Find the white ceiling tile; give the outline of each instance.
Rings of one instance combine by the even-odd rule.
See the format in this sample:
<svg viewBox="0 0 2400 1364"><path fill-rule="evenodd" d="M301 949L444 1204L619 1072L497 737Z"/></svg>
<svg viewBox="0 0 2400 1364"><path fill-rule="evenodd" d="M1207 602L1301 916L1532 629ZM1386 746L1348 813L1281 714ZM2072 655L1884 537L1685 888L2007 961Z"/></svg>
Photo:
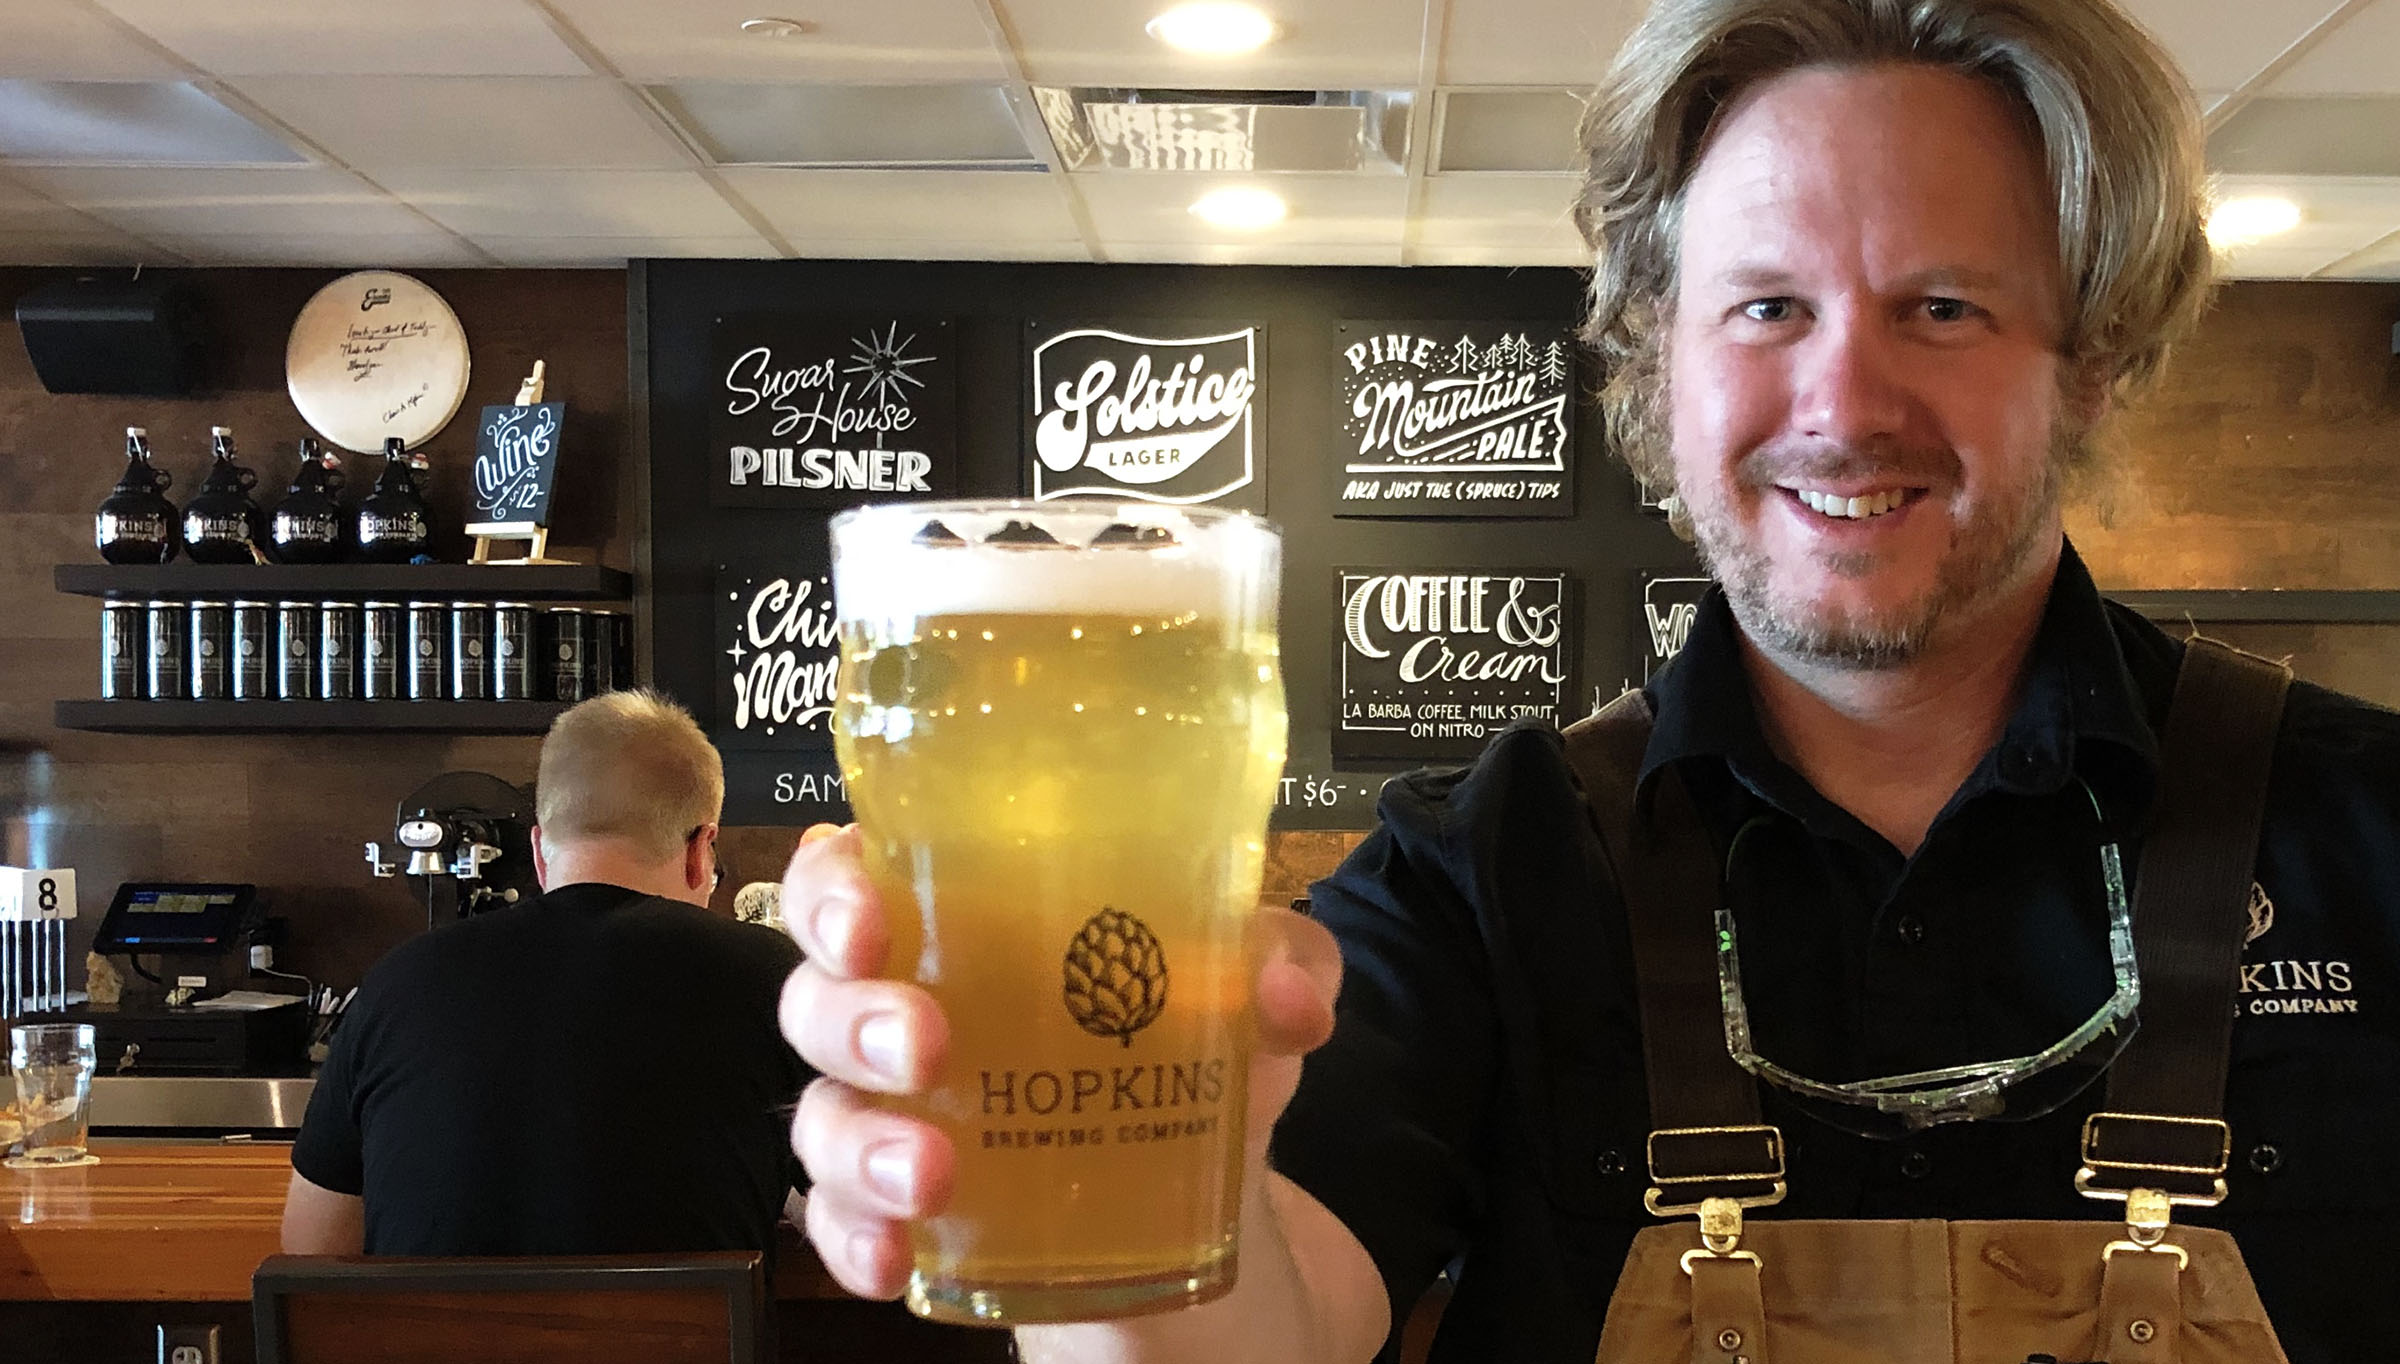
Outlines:
<svg viewBox="0 0 2400 1364"><path fill-rule="evenodd" d="M132 232L153 236L250 234L401 235L439 234L436 227L352 174L327 168L221 168L25 167L16 172L19 179L66 203Z"/></svg>
<svg viewBox="0 0 2400 1364"><path fill-rule="evenodd" d="M474 267L491 265L490 260L464 242L446 235L377 235L343 236L264 234L202 235L175 238L170 244L199 264L267 266L328 266L360 269L407 267Z"/></svg>
<svg viewBox="0 0 2400 1364"><path fill-rule="evenodd" d="M550 0L551 7L625 75L640 82L690 78L808 82L991 81L1005 77L1005 66L979 16L977 0L886 0L871 4L818 5L763 9L753 0ZM760 38L739 32L741 20L763 14L791 14L808 22L807 32L793 38Z"/></svg>
<svg viewBox="0 0 2400 1364"><path fill-rule="evenodd" d="M1120 173L1076 176L1074 185L1085 201L1098 234L1113 255L1120 244L1144 242L1272 245L1277 242L1399 246L1408 185L1401 177L1265 176L1238 181L1215 175ZM1284 222L1253 234L1213 227L1190 212L1188 207L1206 191L1228 183L1258 184L1283 196L1289 208Z"/></svg>
<svg viewBox="0 0 2400 1364"><path fill-rule="evenodd" d="M867 238L821 238L793 242L798 259L876 259L1038 262L1042 261L1087 262L1093 259L1080 240L1028 241L964 240L897 240L885 237Z"/></svg>
<svg viewBox="0 0 2400 1364"><path fill-rule="evenodd" d="M531 5L514 0L305 0L96 0L102 5L194 64L222 75L582 75L590 69L557 37Z"/></svg>
<svg viewBox="0 0 2400 1364"><path fill-rule="evenodd" d="M2265 93L2276 95L2343 95L2400 94L2400 0L2380 0L2346 21L2265 88Z"/></svg>
<svg viewBox="0 0 2400 1364"><path fill-rule="evenodd" d="M2334 267L2326 269L2319 278L2358 280L2400 280L2400 230L2396 230L2391 236L2378 242Z"/></svg>
<svg viewBox="0 0 2400 1364"><path fill-rule="evenodd" d="M1580 256L1581 244L1569 212L1579 186L1572 176L1445 175L1428 179L1420 205L1417 240L1420 247L1537 248Z"/></svg>
<svg viewBox="0 0 2400 1364"><path fill-rule="evenodd" d="M1436 143L1428 163L1432 173L1570 172L1579 163L1578 130L1585 104L1579 93L1554 87L1447 89L1439 93L1434 135Z"/></svg>
<svg viewBox="0 0 2400 1364"><path fill-rule="evenodd" d="M812 241L887 238L896 243L988 241L1047 243L1080 239L1062 191L1049 174L1029 172L874 171L735 168L720 172L729 185L799 247Z"/></svg>
<svg viewBox="0 0 2400 1364"><path fill-rule="evenodd" d="M2259 98L2246 103L2211 133L2206 149L2210 167L2229 173L2244 174L2373 177L2400 175L2400 95Z"/></svg>
<svg viewBox="0 0 2400 1364"><path fill-rule="evenodd" d="M1109 261L1131 264L1398 266L1403 263L1398 244L1349 242L1311 243L1275 240L1235 242L1139 242L1112 244L1107 248Z"/></svg>
<svg viewBox="0 0 2400 1364"><path fill-rule="evenodd" d="M1114 0L992 0L1014 26L1028 79L1045 84L1213 89L1230 88L1354 89L1414 87L1418 74L1424 0L1266 0L1263 6L1283 24L1283 34L1258 51L1235 58L1206 58L1178 52L1150 38L1143 27L1169 0L1138 4Z"/></svg>
<svg viewBox="0 0 2400 1364"><path fill-rule="evenodd" d="M4 41L0 41L0 77L26 77L56 80L177 80L187 74L175 62L77 0L8 0Z"/></svg>
<svg viewBox="0 0 2400 1364"><path fill-rule="evenodd" d="M780 254L756 233L741 236L525 238L489 236L475 238L475 244L508 267L571 267L620 266L636 258L744 259L775 258Z"/></svg>
<svg viewBox="0 0 2400 1364"><path fill-rule="evenodd" d="M1553 83L1586 88L1595 86L1647 7L1645 0L1518 0L1503 12L1471 0L1452 0L1439 78L1445 84L1512 84Z"/></svg>
<svg viewBox="0 0 2400 1364"><path fill-rule="evenodd" d="M1409 264L1419 266L1461 266L1510 268L1540 266L1581 267L1588 263L1579 247L1533 245L1441 244L1421 244L1410 253Z"/></svg>
<svg viewBox="0 0 2400 1364"><path fill-rule="evenodd" d="M2250 252L2324 253L2327 260L2358 250L2400 225L2400 178L2221 176L2214 182L2218 202L2244 197L2267 196L2288 198L2301 208L2301 221L2293 230L2261 241L2236 253L2235 260L2248 261Z"/></svg>
<svg viewBox="0 0 2400 1364"><path fill-rule="evenodd" d="M0 232L22 234L56 231L65 234L106 230L105 226L25 184L0 179ZM11 173L21 179L31 180L21 168Z"/></svg>
<svg viewBox="0 0 2400 1364"><path fill-rule="evenodd" d="M689 166L689 156L638 109L632 97L615 82L594 78L512 77L330 77L268 76L233 81L238 90L357 170L379 176L387 169L424 167L669 168Z"/></svg>
<svg viewBox="0 0 2400 1364"><path fill-rule="evenodd" d="M2220 254L2218 264L2219 273L2227 279L2305 279L2337 259L2344 253L2329 250L2259 244Z"/></svg>
<svg viewBox="0 0 2400 1364"><path fill-rule="evenodd" d="M425 169L389 172L380 179L388 190L442 224L468 237L637 237L738 236L752 231L742 217L698 173L681 171L507 171Z"/></svg>
<svg viewBox="0 0 2400 1364"><path fill-rule="evenodd" d="M2236 89L2283 52L2322 19L2338 8L2342 0L2159 0L2122 0L2123 7L2165 43L2195 88Z"/></svg>
<svg viewBox="0 0 2400 1364"><path fill-rule="evenodd" d="M179 258L102 227L82 228L53 228L31 233L12 231L0 224L0 265L139 265L179 264Z"/></svg>

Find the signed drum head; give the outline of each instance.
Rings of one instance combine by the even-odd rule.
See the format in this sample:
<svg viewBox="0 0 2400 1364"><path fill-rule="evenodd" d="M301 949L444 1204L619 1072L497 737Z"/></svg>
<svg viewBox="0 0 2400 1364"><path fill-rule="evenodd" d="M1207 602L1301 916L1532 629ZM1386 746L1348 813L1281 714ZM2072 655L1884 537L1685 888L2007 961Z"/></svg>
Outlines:
<svg viewBox="0 0 2400 1364"><path fill-rule="evenodd" d="M298 313L287 343L287 382L291 398L303 418L327 440L357 454L379 452L387 438L397 437L413 450L446 426L464 400L470 373L469 348L456 315L435 291L412 277L392 271L366 271L343 276L322 287Z"/></svg>

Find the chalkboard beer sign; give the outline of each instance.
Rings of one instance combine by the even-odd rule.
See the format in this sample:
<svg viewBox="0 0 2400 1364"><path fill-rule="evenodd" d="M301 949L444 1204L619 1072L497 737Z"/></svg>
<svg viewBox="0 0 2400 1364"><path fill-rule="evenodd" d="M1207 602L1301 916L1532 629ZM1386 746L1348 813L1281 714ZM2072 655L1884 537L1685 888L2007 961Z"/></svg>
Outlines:
<svg viewBox="0 0 2400 1364"><path fill-rule="evenodd" d="M521 405L495 405L482 408L472 472L470 533L528 535L535 529L548 527L560 436L567 404L558 401Z"/></svg>
<svg viewBox="0 0 2400 1364"><path fill-rule="evenodd" d="M830 749L830 719L838 657L837 630L823 535L793 537L820 547L812 554L803 549L788 557L719 564L716 613L717 670L715 742L721 747L755 749Z"/></svg>
<svg viewBox="0 0 2400 1364"><path fill-rule="evenodd" d="M1335 428L1341 457L1334 470L1338 516L1563 518L1573 514L1573 351L1556 323L1422 323L1346 322L1336 332Z"/></svg>
<svg viewBox="0 0 2400 1364"><path fill-rule="evenodd" d="M1698 612L1700 602L1715 581L1709 577L1644 575L1642 585L1642 645L1638 651L1644 660L1643 681L1647 681L1682 649Z"/></svg>
<svg viewBox="0 0 2400 1364"><path fill-rule="evenodd" d="M1204 503L1264 510L1264 484L1260 460L1262 327L1233 324L1214 329L1188 322L1169 328L1146 326L1035 327L1029 362L1028 491L1036 502L1071 497L1099 497L1184 505Z"/></svg>
<svg viewBox="0 0 2400 1364"><path fill-rule="evenodd" d="M1561 571L1506 569L1343 569L1336 572L1337 680L1331 754L1337 759L1471 758L1493 734L1515 720L1531 718L1558 724L1573 692L1575 603L1573 578Z"/></svg>
<svg viewBox="0 0 2400 1364"><path fill-rule="evenodd" d="M711 503L718 506L830 508L866 502L937 496L949 491L955 470L955 365L949 321L881 316L830 317L780 314L737 314L716 319L712 349L714 382L706 411Z"/></svg>

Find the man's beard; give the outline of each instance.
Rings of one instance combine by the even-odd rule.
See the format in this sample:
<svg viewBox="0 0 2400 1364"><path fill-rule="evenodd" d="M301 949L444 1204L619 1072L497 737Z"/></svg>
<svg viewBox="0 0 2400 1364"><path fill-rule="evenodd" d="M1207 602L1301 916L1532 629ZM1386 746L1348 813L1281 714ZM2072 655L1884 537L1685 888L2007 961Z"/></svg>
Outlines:
<svg viewBox="0 0 2400 1364"><path fill-rule="evenodd" d="M1823 606L1779 590L1771 558L1743 530L1722 501L1690 506L1697 547L1707 570L1719 581L1745 634L1771 655L1853 671L1889 670L1920 658L1948 623L1974 614L1973 608L2016 585L2028 565L2042 555L2076 437L2061 425L2038 475L2015 500L1954 528L1932 586L1915 599L1872 613ZM1773 480L1796 473L1827 481L1890 473L1938 492L1961 486L1957 455L1951 450L1873 452L1846 448L1794 462L1772 460L1761 450L1746 457L1736 475L1739 485L1763 497L1779 497ZM1818 556L1818 565L1845 579L1866 576L1875 569L1874 555Z"/></svg>

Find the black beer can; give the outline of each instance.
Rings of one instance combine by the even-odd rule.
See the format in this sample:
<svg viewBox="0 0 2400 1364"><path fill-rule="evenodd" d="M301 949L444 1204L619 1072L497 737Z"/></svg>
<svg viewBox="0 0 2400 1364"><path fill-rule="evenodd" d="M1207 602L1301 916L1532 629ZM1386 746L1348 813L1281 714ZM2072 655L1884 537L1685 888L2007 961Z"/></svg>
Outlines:
<svg viewBox="0 0 2400 1364"><path fill-rule="evenodd" d="M363 605L360 636L360 695L367 700L392 700L402 698L400 661L407 644L403 609L398 603L369 601Z"/></svg>
<svg viewBox="0 0 2400 1364"><path fill-rule="evenodd" d="M551 700L569 703L579 702L591 696L590 642L587 611L574 607L555 607L547 613Z"/></svg>
<svg viewBox="0 0 2400 1364"><path fill-rule="evenodd" d="M278 650L276 672L276 694L283 700L305 700L314 698L319 644L317 607L313 602L285 600L277 604Z"/></svg>
<svg viewBox="0 0 2400 1364"><path fill-rule="evenodd" d="M446 639L448 628L448 613L444 604L438 601L412 600L406 608L407 698L413 701L441 700L447 693Z"/></svg>
<svg viewBox="0 0 2400 1364"><path fill-rule="evenodd" d="M453 699L471 701L489 700L491 692L490 640L491 636L491 608L486 602L452 602L450 609L450 693Z"/></svg>
<svg viewBox="0 0 2400 1364"><path fill-rule="evenodd" d="M598 610L590 613L589 631L593 656L594 690L597 694L633 686L631 650L631 617L628 613L612 610Z"/></svg>
<svg viewBox="0 0 2400 1364"><path fill-rule="evenodd" d="M188 628L190 653L188 687L193 699L222 700L231 696L231 609L227 602L196 600L190 603Z"/></svg>
<svg viewBox="0 0 2400 1364"><path fill-rule="evenodd" d="M182 601L152 600L146 604L147 638L147 696L153 699L183 700L187 695L184 673L188 644L188 609Z"/></svg>
<svg viewBox="0 0 2400 1364"><path fill-rule="evenodd" d="M103 603L101 693L104 700L139 699L144 695L144 668L146 629L143 606L136 601L108 600Z"/></svg>
<svg viewBox="0 0 2400 1364"><path fill-rule="evenodd" d="M318 697L329 700L355 700L358 694L359 644L361 629L360 606L348 601L328 600L320 604Z"/></svg>
<svg viewBox="0 0 2400 1364"><path fill-rule="evenodd" d="M273 695L271 662L276 652L275 618L274 609L267 601L237 600L232 607L233 657L231 684L233 698L244 700L271 699Z"/></svg>
<svg viewBox="0 0 2400 1364"><path fill-rule="evenodd" d="M537 641L535 636L533 608L526 604L506 601L493 603L492 696L498 700L530 700L536 697L537 671Z"/></svg>

